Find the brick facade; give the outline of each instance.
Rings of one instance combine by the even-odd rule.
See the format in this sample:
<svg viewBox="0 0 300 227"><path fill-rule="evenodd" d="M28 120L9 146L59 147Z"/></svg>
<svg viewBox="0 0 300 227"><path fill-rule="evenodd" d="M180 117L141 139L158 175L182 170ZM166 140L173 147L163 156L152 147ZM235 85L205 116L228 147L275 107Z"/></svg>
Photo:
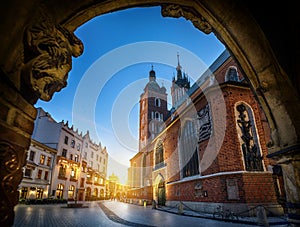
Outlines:
<svg viewBox="0 0 300 227"><path fill-rule="evenodd" d="M174 110L170 112L170 117L165 120L166 128L132 159L130 163L143 161L139 158L146 152L148 158L155 157L156 145L161 140L163 144L164 158L163 164L157 165L151 161L153 197L149 199L159 200L161 192L165 193L166 205L176 205L179 201L187 203L194 208L204 211L212 212L218 204L239 212L260 204L269 205L276 213L282 213L282 209L278 204L278 194L272 171L274 164L267 156L267 144L270 139L270 133L265 116L248 83L232 58L228 56L223 62L216 62L212 65L215 70L213 76L205 74L199 79L197 88L187 93L190 97L185 100ZM185 156L184 152L188 152L187 148L182 147L182 137L184 140L184 127L189 120L196 129L196 133L191 135L197 137L197 143L192 151L196 150L193 157L199 158L195 162ZM202 128L199 118L201 112L206 114L206 118L201 118L210 129ZM249 124L245 128L242 124L243 118L242 113ZM199 163L198 169L199 173L191 172L196 167L194 163ZM245 107L245 112L239 112L238 105ZM247 140L251 152L246 153ZM249 156L255 147L254 158ZM200 138L201 128L203 132L204 139ZM144 198L141 192L138 197L136 193L136 198ZM207 204L209 208L204 208L203 202ZM247 138L247 131L252 135ZM231 69L234 74L229 74ZM189 162L183 161L185 158Z"/></svg>

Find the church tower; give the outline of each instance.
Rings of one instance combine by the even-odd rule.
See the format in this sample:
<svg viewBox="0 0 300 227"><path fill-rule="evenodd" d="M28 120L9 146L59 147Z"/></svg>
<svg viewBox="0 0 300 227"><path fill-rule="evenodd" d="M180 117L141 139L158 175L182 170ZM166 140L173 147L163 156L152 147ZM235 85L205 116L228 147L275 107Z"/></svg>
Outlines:
<svg viewBox="0 0 300 227"><path fill-rule="evenodd" d="M167 103L167 97L166 88L163 86L159 86L156 80L156 76L152 65L152 69L149 72L149 80L144 89L144 92L140 96L140 100L139 133L139 150L146 146L148 142L149 142L156 137L162 129L164 121L168 114Z"/></svg>
<svg viewBox="0 0 300 227"><path fill-rule="evenodd" d="M177 54L178 64L176 68L177 74L177 78L173 77L171 89L172 101L172 107L176 109L180 104L180 103L185 95L186 95L187 90L189 90L190 86L190 82L188 79L188 78L185 73L182 73L182 68L179 61L179 54Z"/></svg>

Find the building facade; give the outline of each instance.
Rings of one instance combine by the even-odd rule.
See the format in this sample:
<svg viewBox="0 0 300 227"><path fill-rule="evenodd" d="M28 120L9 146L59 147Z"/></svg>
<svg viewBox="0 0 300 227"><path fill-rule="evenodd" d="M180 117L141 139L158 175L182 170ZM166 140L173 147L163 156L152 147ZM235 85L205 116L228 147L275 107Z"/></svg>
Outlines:
<svg viewBox="0 0 300 227"><path fill-rule="evenodd" d="M23 169L24 176L20 185L19 186L19 195L20 199L39 199L48 198L51 192L51 188L52 178L54 163L57 151L56 150L34 140L32 140L31 145L27 154L27 158L26 165Z"/></svg>
<svg viewBox="0 0 300 227"><path fill-rule="evenodd" d="M247 211L259 204L263 204L277 214L281 214L283 210L277 199L284 196L280 182L280 176L273 169L279 168L267 156L267 144L270 140L270 132L266 118L246 79L229 53L225 50L201 77L190 87L189 80L186 75L182 74L181 67L178 59L177 77L173 79L171 90L173 106L164 120L164 125L154 138L148 141L130 161L129 179L140 175L129 194L134 199L138 200L143 199L149 201L155 200L158 205L174 206L183 201L188 207L205 212L213 212L220 205L237 213L244 211L243 215L248 215ZM141 130L145 127L140 125Z"/></svg>
<svg viewBox="0 0 300 227"><path fill-rule="evenodd" d="M86 200L91 200L104 199L105 195L105 182L107 170L108 153L107 152L106 147L102 147L101 143L97 144L92 141L88 132L84 135L76 130L66 122L56 122L49 113L45 112L42 108L38 108L38 112L35 124L34 132L32 137L34 141L39 141L38 143L51 150L54 154L51 160L51 171L47 191L47 197L62 199L77 200L81 201ZM28 157L27 166L33 166L31 153L35 151L31 149ZM24 174L24 176L30 174L26 167ZM25 178L19 186L23 188ZM47 156L45 159L47 159L47 167L49 161ZM39 158L39 164L41 163L42 158ZM40 175L40 170L38 170L38 178Z"/></svg>

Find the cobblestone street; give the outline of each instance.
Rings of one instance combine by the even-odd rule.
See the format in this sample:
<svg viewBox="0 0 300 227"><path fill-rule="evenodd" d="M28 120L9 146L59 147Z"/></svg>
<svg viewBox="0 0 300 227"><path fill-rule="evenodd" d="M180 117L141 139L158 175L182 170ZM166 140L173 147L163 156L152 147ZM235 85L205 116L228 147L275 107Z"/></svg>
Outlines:
<svg viewBox="0 0 300 227"><path fill-rule="evenodd" d="M149 206L146 207L112 201L106 201L102 203L94 202L86 203L87 208L66 208L66 205L17 205L15 208L15 220L14 227L59 227L64 227L62 226L73 227L118 226L134 226L138 227L145 226L172 227L195 226L199 227L204 226L231 227L238 226L240 227L255 226L238 223L223 222L210 219L206 219L195 217L184 216L153 209Z"/></svg>

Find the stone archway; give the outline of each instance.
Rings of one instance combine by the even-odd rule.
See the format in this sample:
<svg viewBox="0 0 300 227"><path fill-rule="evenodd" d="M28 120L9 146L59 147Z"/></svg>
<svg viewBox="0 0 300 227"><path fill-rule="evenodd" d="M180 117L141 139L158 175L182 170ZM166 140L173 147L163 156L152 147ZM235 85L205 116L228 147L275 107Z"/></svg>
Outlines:
<svg viewBox="0 0 300 227"><path fill-rule="evenodd" d="M300 166L299 149L300 122L297 116L300 108L299 96L296 85L291 83L291 78L295 75L287 75L275 56L266 35L255 19L256 14L251 14L255 7L248 2L244 5L237 0L211 1L204 0L192 1L166 0L162 2L151 0L128 0L105 1L98 3L92 3L86 0L76 2L67 0L62 5L60 1L25 1L12 0L2 8L1 14L4 18L0 30L7 35L0 38L1 47L0 52L1 78L0 89L1 93L0 132L1 137L0 146L1 168L0 172L1 186L0 190L1 204L0 224L7 226L12 225L14 216L13 208L17 203L17 186L20 182L22 177L22 171L26 158L26 151L29 147L36 111L33 105L39 98L47 101L51 100L53 93L58 91L66 85L67 76L72 67L72 58L81 55L83 51L83 46L79 38L74 36L74 30L92 18L109 12L132 7L162 5L162 16L183 17L189 20L200 30L206 33L213 32L224 44L235 58L248 78L267 116L272 132L272 140L269 144L269 157L276 159L282 167L285 180L290 222L300 222L299 207L300 182L299 178ZM49 50L53 43L57 48L55 52Z"/></svg>

